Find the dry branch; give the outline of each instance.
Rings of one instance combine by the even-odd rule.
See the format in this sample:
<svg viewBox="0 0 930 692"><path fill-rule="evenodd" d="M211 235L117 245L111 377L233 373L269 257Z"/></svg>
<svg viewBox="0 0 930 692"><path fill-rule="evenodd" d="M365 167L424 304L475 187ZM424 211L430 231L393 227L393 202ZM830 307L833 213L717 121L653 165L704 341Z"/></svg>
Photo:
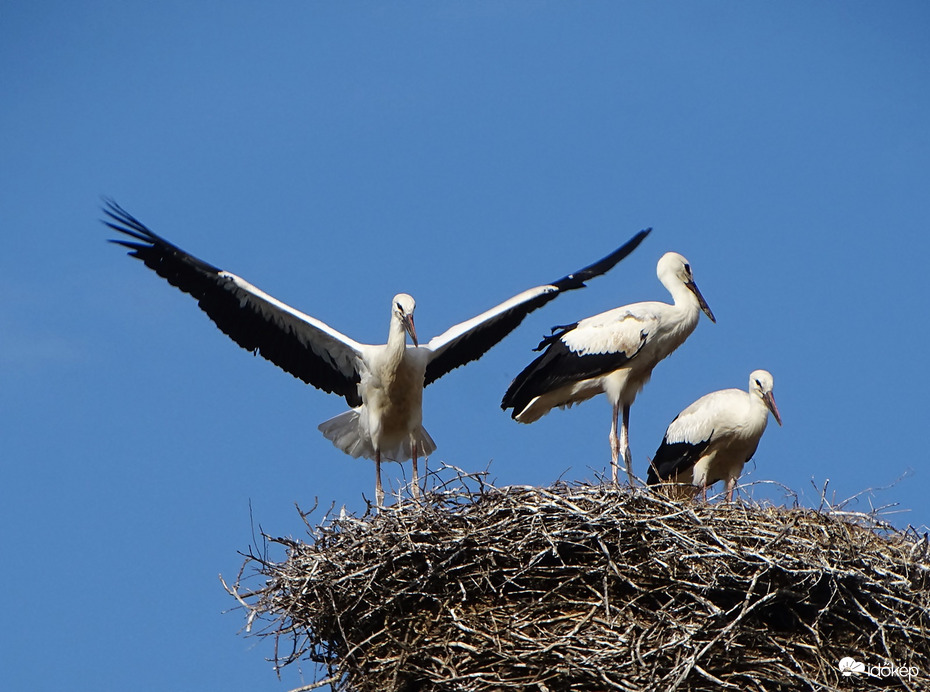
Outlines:
<svg viewBox="0 0 930 692"><path fill-rule="evenodd" d="M286 547L287 557L280 563L250 554L243 571L261 584L249 592L240 579L230 590L248 611L249 622L265 621L264 635L276 638L276 667L304 659L323 664L332 689L356 691L453 690L849 690L836 665L842 657L919 669L919 678L893 678L896 689L927 689L930 672L930 571L926 538L892 529L872 515L843 511L841 519L827 512L744 503L729 506L680 504L643 490L618 489L608 485L494 488L478 477L463 477L426 496L421 504L399 503L372 516L328 518L311 530L311 540L269 539Z"/></svg>

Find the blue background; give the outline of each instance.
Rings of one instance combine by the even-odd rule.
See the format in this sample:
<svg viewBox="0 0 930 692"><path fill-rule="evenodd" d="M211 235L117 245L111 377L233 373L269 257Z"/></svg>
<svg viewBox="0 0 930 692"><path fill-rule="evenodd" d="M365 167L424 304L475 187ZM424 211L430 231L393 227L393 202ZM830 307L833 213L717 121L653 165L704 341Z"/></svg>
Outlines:
<svg viewBox="0 0 930 692"><path fill-rule="evenodd" d="M0 650L0 685L9 690L289 689L311 681L314 668L294 666L274 677L271 642L237 635L246 620L217 578L234 579L258 528L274 535L304 535L294 504L361 511L372 492L372 464L341 455L315 428L346 408L343 400L314 390L234 345L183 295L104 240L113 235L99 223L101 196L111 196L160 234L362 342L384 342L393 293L407 291L418 299L417 327L423 341L529 287L555 279L599 258L647 225L656 231L614 271L539 311L482 360L448 375L425 391L425 425L440 447L430 460L483 471L499 484L551 484L555 479L592 480L607 468L610 408L603 397L522 427L499 409L501 395L547 329L629 302L669 298L655 277L655 262L668 249L686 255L719 324L703 319L689 341L658 369L632 409L631 442L640 475L676 412L709 390L746 386L751 369L770 369L785 426L771 424L744 479L743 497L820 507L823 486L830 502L861 512L878 506L896 526L927 525L926 365L930 130L930 11L924 2L647 3L459 2L166 2L2 2L0 9L0 470L5 632ZM391 463L384 474L397 485L402 469Z"/></svg>

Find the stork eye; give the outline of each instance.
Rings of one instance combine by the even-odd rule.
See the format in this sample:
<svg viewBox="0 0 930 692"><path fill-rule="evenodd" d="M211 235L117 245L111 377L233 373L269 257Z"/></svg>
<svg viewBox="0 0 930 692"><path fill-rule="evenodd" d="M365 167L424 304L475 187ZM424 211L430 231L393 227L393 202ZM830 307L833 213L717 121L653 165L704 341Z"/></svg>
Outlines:
<svg viewBox="0 0 930 692"><path fill-rule="evenodd" d="M757 386L761 389L762 388L762 384L760 380L756 379L755 382Z"/></svg>
<svg viewBox="0 0 930 692"><path fill-rule="evenodd" d="M398 301L396 304L397 310L401 312L402 314L404 311L404 310L402 306Z"/></svg>

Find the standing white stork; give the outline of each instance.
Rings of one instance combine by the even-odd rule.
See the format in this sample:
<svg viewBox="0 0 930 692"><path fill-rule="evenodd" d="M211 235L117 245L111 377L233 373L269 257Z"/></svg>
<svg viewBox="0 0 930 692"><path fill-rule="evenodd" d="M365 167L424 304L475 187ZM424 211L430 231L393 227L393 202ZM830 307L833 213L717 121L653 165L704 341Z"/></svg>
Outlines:
<svg viewBox="0 0 930 692"><path fill-rule="evenodd" d="M748 392L740 389L728 389L716 391L703 396L683 410L670 424L650 466L647 479L649 486L664 482L680 485L668 487L670 494L681 499L694 496L699 490L705 499L708 487L721 480L726 480L726 502L731 501L736 484L744 466L752 457L766 428L769 411L781 427L782 422L773 394L773 376L766 370L756 370L750 374Z"/></svg>
<svg viewBox="0 0 930 692"><path fill-rule="evenodd" d="M417 456L431 454L437 447L422 425L422 394L424 387L456 368L480 357L519 325L526 315L566 291L584 287L584 281L605 273L635 249L651 229L639 232L630 241L599 261L554 282L532 288L467 321L454 326L425 345L418 344L413 318L415 303L411 296L399 293L392 301L388 339L385 345L363 344L270 296L238 276L203 262L157 235L114 202L108 201L104 213L111 219L104 224L134 239L110 241L131 249L130 255L139 259L174 286L196 298L201 309L240 346L263 356L290 374L322 390L342 396L352 409L321 424L319 430L349 456L374 459L376 470L376 503L383 505L380 467L382 459L400 462L413 459L413 495L419 492ZM407 346L406 335L410 336L414 345Z"/></svg>
<svg viewBox="0 0 930 692"><path fill-rule="evenodd" d="M628 432L630 408L637 394L648 381L655 366L679 347L694 330L701 310L715 323L715 318L694 281L690 264L679 253L669 252L661 257L657 265L657 277L673 297L673 304L658 302L641 302L613 309L569 325L554 327L550 336L544 338L535 350L546 350L514 378L501 403L503 409L512 408L512 418L523 423L532 423L556 407L569 407L604 392L613 407L611 431L609 435L612 457L612 480L617 483L619 454L622 450L630 483L634 482ZM618 417L622 407L622 424L619 439L617 435Z"/></svg>

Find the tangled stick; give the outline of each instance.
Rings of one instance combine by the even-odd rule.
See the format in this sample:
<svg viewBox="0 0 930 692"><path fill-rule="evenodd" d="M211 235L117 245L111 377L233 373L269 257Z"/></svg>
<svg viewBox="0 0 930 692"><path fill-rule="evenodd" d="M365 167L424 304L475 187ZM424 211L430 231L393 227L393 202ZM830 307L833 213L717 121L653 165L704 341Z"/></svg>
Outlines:
<svg viewBox="0 0 930 692"><path fill-rule="evenodd" d="M319 686L330 684L334 690L625 690L849 690L837 664L844 656L920 672L893 680L897 689L918 690L930 687L930 566L926 536L895 530L871 514L764 506L754 503L708 505L673 502L645 490L599 485L494 488L479 474L458 474L457 479L426 495L420 503L403 502L364 517L328 517L310 529L310 542L268 537L288 552L282 563L251 553L230 592L247 612L249 624L264 622L263 635L274 637L277 668L305 658L323 665ZM249 579L261 582L257 589L244 588Z"/></svg>

